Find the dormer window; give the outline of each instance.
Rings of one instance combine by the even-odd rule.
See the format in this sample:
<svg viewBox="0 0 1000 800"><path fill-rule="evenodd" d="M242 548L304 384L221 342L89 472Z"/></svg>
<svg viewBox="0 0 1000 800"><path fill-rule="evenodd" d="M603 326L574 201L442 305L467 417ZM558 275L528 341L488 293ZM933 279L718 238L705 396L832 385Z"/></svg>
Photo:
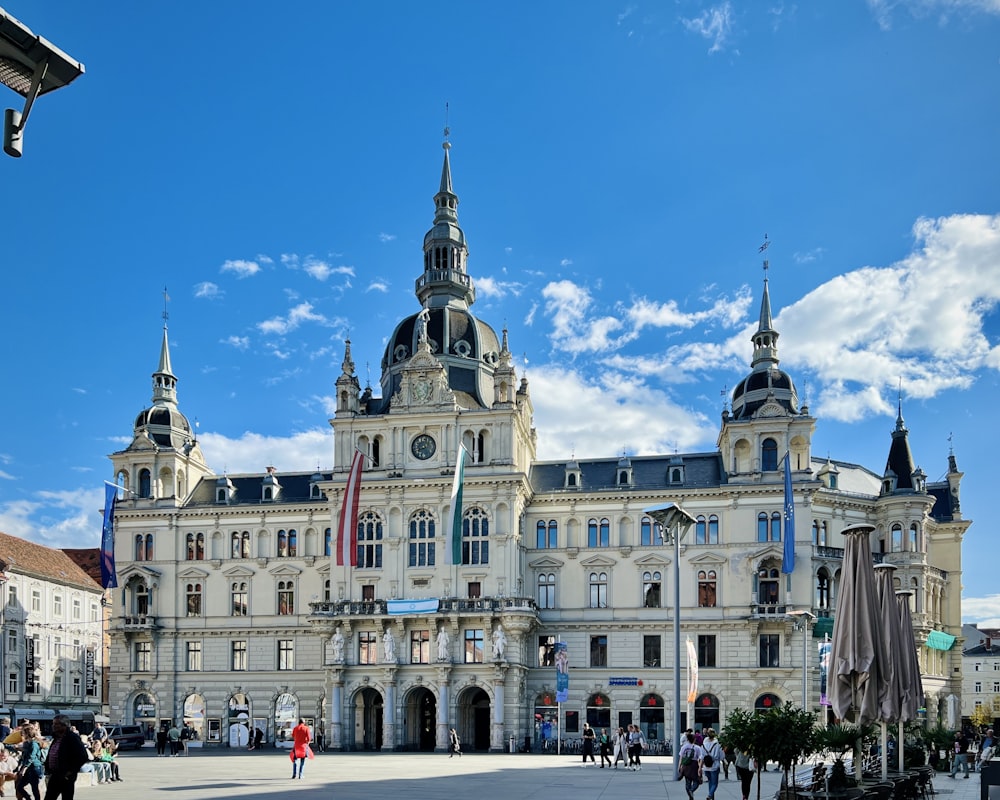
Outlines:
<svg viewBox="0 0 1000 800"><path fill-rule="evenodd" d="M566 464L565 471L564 488L578 488L582 486L582 474L577 462L574 460Z"/></svg>
<svg viewBox="0 0 1000 800"><path fill-rule="evenodd" d="M776 471L778 467L778 446L774 439L769 437L762 442L761 447L761 467L762 471Z"/></svg>
<svg viewBox="0 0 1000 800"><path fill-rule="evenodd" d="M621 486L629 485L630 483L629 474L627 470L620 470L618 478L618 484Z"/></svg>
<svg viewBox="0 0 1000 800"><path fill-rule="evenodd" d="M311 499L321 499L322 495L321 496L321 491L319 486L315 484L311 488Z"/></svg>

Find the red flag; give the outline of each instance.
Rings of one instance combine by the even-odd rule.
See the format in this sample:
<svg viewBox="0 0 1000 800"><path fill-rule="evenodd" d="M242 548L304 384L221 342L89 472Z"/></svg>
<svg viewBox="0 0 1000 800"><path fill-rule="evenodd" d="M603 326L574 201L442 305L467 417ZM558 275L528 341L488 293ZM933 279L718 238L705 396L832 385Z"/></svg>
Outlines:
<svg viewBox="0 0 1000 800"><path fill-rule="evenodd" d="M347 565L357 566L357 539L358 507L360 492L361 476L365 455L359 450L355 450L345 490L339 518L337 556L337 566Z"/></svg>

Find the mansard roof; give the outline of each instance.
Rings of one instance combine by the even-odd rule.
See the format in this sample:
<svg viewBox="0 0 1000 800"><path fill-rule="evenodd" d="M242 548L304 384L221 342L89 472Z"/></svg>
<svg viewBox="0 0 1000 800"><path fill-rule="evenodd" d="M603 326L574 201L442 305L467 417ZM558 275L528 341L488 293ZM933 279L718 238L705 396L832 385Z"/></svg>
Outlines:
<svg viewBox="0 0 1000 800"><path fill-rule="evenodd" d="M262 488L264 480L270 473L226 475L233 488L229 502L223 505L234 506L268 506L309 502L320 504L326 503L326 497L321 495L318 499L311 496L311 484L316 482L315 478L318 473L324 481L332 479L332 473L312 471L289 473L274 472L274 477L281 489L273 500L262 500ZM216 506L220 505L216 500L216 492L219 475L210 475L201 479L187 502L187 507L206 505Z"/></svg>
<svg viewBox="0 0 1000 800"><path fill-rule="evenodd" d="M618 483L618 456L601 459L575 459L581 474L581 482L579 488L565 489L566 460L546 462L535 462L532 466L529 480L536 493L563 491L619 491L623 489L654 489L701 488L718 486L725 482L720 453L716 452L677 455L639 456L631 458L632 482L623 486ZM679 483L669 483L668 469L683 466L683 480Z"/></svg>

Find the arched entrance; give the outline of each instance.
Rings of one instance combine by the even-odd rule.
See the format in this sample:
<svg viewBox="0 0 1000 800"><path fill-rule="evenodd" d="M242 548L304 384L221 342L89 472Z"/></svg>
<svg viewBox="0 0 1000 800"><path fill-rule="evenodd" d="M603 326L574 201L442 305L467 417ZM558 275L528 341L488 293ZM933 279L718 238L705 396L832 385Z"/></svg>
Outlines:
<svg viewBox="0 0 1000 800"><path fill-rule="evenodd" d="M193 733L189 746L200 747L205 739L205 702L202 695L195 693L187 696L184 701L183 724Z"/></svg>
<svg viewBox="0 0 1000 800"><path fill-rule="evenodd" d="M603 728L607 728L611 726L611 704L607 695L601 693L597 693L590 696L587 702L587 723L598 732Z"/></svg>
<svg viewBox="0 0 1000 800"><path fill-rule="evenodd" d="M153 739L156 728L157 706L155 700L149 693L141 692L135 696L133 703L133 716L134 722L142 727L144 734L148 740Z"/></svg>
<svg viewBox="0 0 1000 800"><path fill-rule="evenodd" d="M249 741L251 714L251 703L249 697L244 693L234 693L229 699L228 738L229 747L246 748Z"/></svg>
<svg viewBox="0 0 1000 800"><path fill-rule="evenodd" d="M459 695L456 705L458 722L457 729L465 750L489 751L490 745L490 699L486 692L480 688L473 687L465 690Z"/></svg>
<svg viewBox="0 0 1000 800"><path fill-rule="evenodd" d="M410 750L430 752L434 751L436 744L436 728L437 722L436 699L433 693L425 687L417 687L407 695L405 707L405 727L403 735L405 747Z"/></svg>
<svg viewBox="0 0 1000 800"><path fill-rule="evenodd" d="M720 714L719 700L715 695L707 693L697 696L694 706L694 728L703 730L711 727L719 730Z"/></svg>
<svg viewBox="0 0 1000 800"><path fill-rule="evenodd" d="M354 697L353 712L353 723L354 731L353 742L349 745L351 749L380 750L383 743L383 698L377 690L367 687L356 693Z"/></svg>
<svg viewBox="0 0 1000 800"><path fill-rule="evenodd" d="M781 699L776 695L772 693L765 693L758 696L755 701L754 706L755 712L766 712L781 706Z"/></svg>
<svg viewBox="0 0 1000 800"><path fill-rule="evenodd" d="M663 741L665 734L664 703L662 697L652 692L643 696L640 702L639 717L640 728L648 742Z"/></svg>

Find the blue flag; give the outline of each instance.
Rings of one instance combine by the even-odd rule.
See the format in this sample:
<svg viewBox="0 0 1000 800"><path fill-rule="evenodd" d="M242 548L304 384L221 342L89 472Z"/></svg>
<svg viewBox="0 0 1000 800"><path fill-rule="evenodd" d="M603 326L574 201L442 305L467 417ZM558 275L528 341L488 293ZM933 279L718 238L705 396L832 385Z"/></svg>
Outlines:
<svg viewBox="0 0 1000 800"><path fill-rule="evenodd" d="M790 461L790 453L786 452L784 460L784 533L782 567L782 573L789 574L793 572L795 564L795 523L794 500L792 485Z"/></svg>
<svg viewBox="0 0 1000 800"><path fill-rule="evenodd" d="M106 496L103 520L100 560L102 583L102 588L117 588L117 583L114 555L114 518L118 489L116 485L105 482Z"/></svg>

